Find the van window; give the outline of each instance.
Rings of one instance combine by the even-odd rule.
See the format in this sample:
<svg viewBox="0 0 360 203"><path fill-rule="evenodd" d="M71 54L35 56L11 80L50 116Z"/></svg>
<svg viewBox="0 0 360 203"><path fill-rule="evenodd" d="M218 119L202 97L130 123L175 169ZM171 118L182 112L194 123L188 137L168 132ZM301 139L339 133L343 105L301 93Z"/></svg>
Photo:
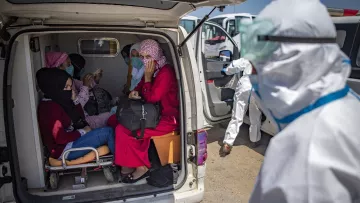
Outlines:
<svg viewBox="0 0 360 203"><path fill-rule="evenodd" d="M235 30L236 32L235 27L235 20L229 20L228 22L227 20L226 29L232 38L233 37L237 34L234 33L236 33Z"/></svg>
<svg viewBox="0 0 360 203"><path fill-rule="evenodd" d="M183 27L187 32L188 33L190 33L195 27L195 20L181 20L179 25Z"/></svg>
<svg viewBox="0 0 360 203"><path fill-rule="evenodd" d="M343 48L346 37L346 31L344 30L337 30L337 36L336 41L340 47L341 48Z"/></svg>
<svg viewBox="0 0 360 203"><path fill-rule="evenodd" d="M119 1L107 0L85 0L87 1L81 0L8 0L10 3L15 4L32 4L53 3L76 3L97 4L105 4L120 5L129 6L142 7L166 10L172 9L173 7L177 5L177 3L175 2L164 1L158 0L144 1L124 0Z"/></svg>
<svg viewBox="0 0 360 203"><path fill-rule="evenodd" d="M205 58L209 59L209 58L213 59L220 60L219 56L219 52L223 50L230 50L232 54L234 50L234 46L231 41L228 37L225 31L220 28L220 26L217 26L209 24L204 24L202 31L202 41L203 39L205 43L204 50Z"/></svg>
<svg viewBox="0 0 360 203"><path fill-rule="evenodd" d="M243 19L252 19L250 17L246 16L236 16L235 19L235 24L236 30L234 31L239 32L240 32L240 27L242 18Z"/></svg>
<svg viewBox="0 0 360 203"><path fill-rule="evenodd" d="M356 64L359 68L360 66L360 47L359 47L356 59Z"/></svg>
<svg viewBox="0 0 360 203"><path fill-rule="evenodd" d="M221 26L222 28L223 24L223 20L226 18L214 18L216 19L211 19L208 21L213 22Z"/></svg>
<svg viewBox="0 0 360 203"><path fill-rule="evenodd" d="M81 55L85 56L98 57L115 57L118 55L120 46L118 40L114 38L96 38L92 39L79 39L78 42L78 49Z"/></svg>

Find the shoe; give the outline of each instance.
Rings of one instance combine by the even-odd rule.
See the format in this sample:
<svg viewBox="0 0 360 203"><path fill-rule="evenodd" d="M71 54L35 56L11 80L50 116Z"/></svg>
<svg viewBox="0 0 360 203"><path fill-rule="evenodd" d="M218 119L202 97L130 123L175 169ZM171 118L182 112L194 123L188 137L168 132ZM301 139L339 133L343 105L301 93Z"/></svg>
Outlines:
<svg viewBox="0 0 360 203"><path fill-rule="evenodd" d="M256 141L258 142L250 142L250 148L255 149L253 148L257 148L260 144L260 141Z"/></svg>
<svg viewBox="0 0 360 203"><path fill-rule="evenodd" d="M227 144L224 144L220 149L219 153L220 157L224 157L230 154L231 150L232 150L232 146Z"/></svg>
<svg viewBox="0 0 360 203"><path fill-rule="evenodd" d="M150 171L148 170L147 172L140 177L136 179L134 179L132 174L130 174L127 176L123 178L122 182L125 183L135 183L150 176Z"/></svg>

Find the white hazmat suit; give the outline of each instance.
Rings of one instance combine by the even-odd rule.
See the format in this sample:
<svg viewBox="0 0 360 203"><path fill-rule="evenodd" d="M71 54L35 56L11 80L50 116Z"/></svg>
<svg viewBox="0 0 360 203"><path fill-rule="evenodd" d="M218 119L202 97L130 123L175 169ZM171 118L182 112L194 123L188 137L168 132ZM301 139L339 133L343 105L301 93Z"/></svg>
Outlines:
<svg viewBox="0 0 360 203"><path fill-rule="evenodd" d="M263 38L271 42L260 42L259 33L252 39L259 39L259 43L248 39L257 32L267 32L260 35L296 38L336 39L336 31L326 8L317 0L274 0L256 17L255 24L267 21L272 23L272 29L268 25L258 29L254 27L248 28L247 41L260 46L245 46L250 49L245 51L243 57L249 59L258 73L249 77L263 111L276 122L280 131L271 141L267 149L262 167L257 178L254 190L250 199L250 203L300 203L310 202L339 203L360 202L360 109L359 96L348 87L346 82L351 70L350 60L340 49L336 43L311 42L307 43L285 42L273 41L268 37ZM250 47L262 50L262 52L251 51Z"/></svg>
<svg viewBox="0 0 360 203"><path fill-rule="evenodd" d="M261 112L255 102L255 98L251 96L251 92L252 86L250 82L249 77L252 71L252 66L250 62L245 59L241 58L234 61L227 67L222 71L227 75L233 75L238 73L243 72L243 76L239 80L236 87L235 91L234 98L232 113L232 117L228 125L223 143L232 146L239 132L240 127L243 123L244 117L249 106L250 127L249 130L250 142L258 142L261 138L261 134L260 130L261 124Z"/></svg>

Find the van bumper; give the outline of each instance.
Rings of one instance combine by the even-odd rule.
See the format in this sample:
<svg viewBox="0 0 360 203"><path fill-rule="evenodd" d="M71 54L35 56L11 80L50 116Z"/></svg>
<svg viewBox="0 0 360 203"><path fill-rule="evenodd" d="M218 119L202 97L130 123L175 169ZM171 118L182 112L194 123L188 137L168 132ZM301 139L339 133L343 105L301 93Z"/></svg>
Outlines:
<svg viewBox="0 0 360 203"><path fill-rule="evenodd" d="M175 192L174 196L175 198L175 202L178 203L198 203L202 201L204 196L204 177L196 179L198 180L198 184L196 190L195 188L192 190L180 193Z"/></svg>
<svg viewBox="0 0 360 203"><path fill-rule="evenodd" d="M139 198L135 198L127 199L126 202L137 203L198 203L202 201L204 196L204 177L198 179L198 187L188 191L179 193L180 192L173 192L162 194L157 195L156 197L152 196L143 197ZM121 200L117 201L111 201L105 203L124 203L124 200Z"/></svg>

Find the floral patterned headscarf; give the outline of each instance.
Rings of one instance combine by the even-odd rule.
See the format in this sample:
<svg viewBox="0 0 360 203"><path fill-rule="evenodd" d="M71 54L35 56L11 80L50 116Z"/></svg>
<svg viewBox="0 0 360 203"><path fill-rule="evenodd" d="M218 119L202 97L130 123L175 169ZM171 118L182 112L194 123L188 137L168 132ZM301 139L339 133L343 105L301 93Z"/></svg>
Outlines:
<svg viewBox="0 0 360 203"><path fill-rule="evenodd" d="M157 65L156 66L156 70L158 70L168 63L167 62L166 58L163 53L163 51L160 46L159 43L154 40L150 39L148 39L143 41L142 41L140 45L140 54L143 55L150 55L151 57L150 59L145 58L144 57L143 62L146 68L146 66L151 60L155 60Z"/></svg>

